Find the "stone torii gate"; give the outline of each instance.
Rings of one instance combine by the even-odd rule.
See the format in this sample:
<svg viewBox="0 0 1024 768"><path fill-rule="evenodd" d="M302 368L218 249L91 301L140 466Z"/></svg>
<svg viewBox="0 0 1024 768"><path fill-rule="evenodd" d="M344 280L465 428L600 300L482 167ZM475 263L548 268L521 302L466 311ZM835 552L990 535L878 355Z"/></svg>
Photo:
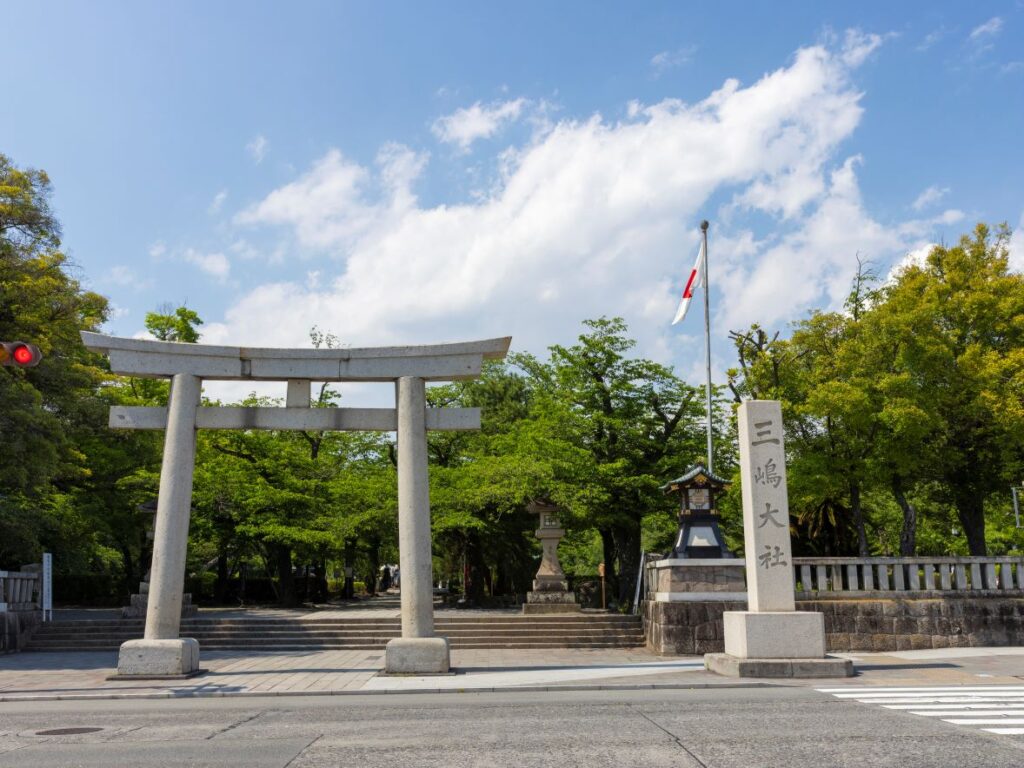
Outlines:
<svg viewBox="0 0 1024 768"><path fill-rule="evenodd" d="M199 645L196 639L179 637L197 429L348 430L397 431L397 453L402 636L387 643L384 669L389 673L448 673L450 662L448 639L434 636L431 539L426 430L471 430L480 428L479 408L426 408L425 382L478 378L484 358L504 359L511 337L441 345L336 349L277 349L218 346L122 338L81 332L85 347L108 355L112 372L132 376L171 379L169 407L111 407L110 427L166 430L154 538L149 598L143 639L124 642L119 651L118 676L160 677L193 675L199 671ZM201 385L203 380L287 381L286 407L201 407ZM310 408L311 381L395 382L396 408Z"/></svg>

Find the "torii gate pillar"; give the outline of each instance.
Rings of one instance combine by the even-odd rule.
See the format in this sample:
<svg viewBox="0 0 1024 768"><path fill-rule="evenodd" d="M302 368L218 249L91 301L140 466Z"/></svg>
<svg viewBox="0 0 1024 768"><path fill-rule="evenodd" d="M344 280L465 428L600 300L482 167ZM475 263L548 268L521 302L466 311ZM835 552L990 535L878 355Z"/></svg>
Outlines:
<svg viewBox="0 0 1024 768"><path fill-rule="evenodd" d="M118 676L190 676L199 673L199 644L194 638L179 638L196 446L196 416L201 396L201 379L193 375L183 373L172 376L155 526L150 584L144 638L123 643L119 653Z"/></svg>
<svg viewBox="0 0 1024 768"><path fill-rule="evenodd" d="M425 383L421 377L402 377L397 380L396 391L397 419L397 455L399 530L399 552L402 572L401 589L402 638L389 641L385 653L385 674L447 674L450 668L450 651L447 637L434 637L431 534L427 445Z"/></svg>

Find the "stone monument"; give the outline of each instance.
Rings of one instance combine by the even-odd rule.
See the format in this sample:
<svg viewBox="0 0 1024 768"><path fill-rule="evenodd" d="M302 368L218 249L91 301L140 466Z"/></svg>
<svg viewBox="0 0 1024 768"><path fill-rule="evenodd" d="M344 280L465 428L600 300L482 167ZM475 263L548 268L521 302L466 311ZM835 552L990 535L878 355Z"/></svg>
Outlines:
<svg viewBox="0 0 1024 768"><path fill-rule="evenodd" d="M738 431L740 454L748 610L724 612L725 653L705 655L706 669L725 675L744 677L843 677L853 675L852 661L826 656L824 618L820 612L795 611L794 586L781 407L779 401L746 401L738 408Z"/></svg>
<svg viewBox="0 0 1024 768"><path fill-rule="evenodd" d="M86 348L108 355L111 373L171 380L168 408L112 406L109 425L115 428L165 430L144 638L125 642L119 652L118 677L186 677L199 672L199 644L194 638L179 638L197 429L346 430L397 431L399 543L403 582L401 593L402 637L387 643L384 670L396 674L441 674L449 672L450 656L447 638L434 636L432 570L426 431L480 429L479 408L426 408L425 382L478 378L485 358L502 359L507 353L510 337L451 344L370 348L288 349L219 346L124 338L81 332ZM201 405L202 380L287 381L285 407L218 407ZM396 408L310 408L311 382L390 382L395 388Z"/></svg>
<svg viewBox="0 0 1024 768"><path fill-rule="evenodd" d="M559 562L557 551L559 541L563 538L565 532L561 525L558 507L547 502L534 501L527 508L529 512L539 516L539 525L535 534L542 544L542 560L533 583L533 591L527 593L527 601L523 606L523 614L543 614L579 612L581 609L569 587L568 582Z"/></svg>

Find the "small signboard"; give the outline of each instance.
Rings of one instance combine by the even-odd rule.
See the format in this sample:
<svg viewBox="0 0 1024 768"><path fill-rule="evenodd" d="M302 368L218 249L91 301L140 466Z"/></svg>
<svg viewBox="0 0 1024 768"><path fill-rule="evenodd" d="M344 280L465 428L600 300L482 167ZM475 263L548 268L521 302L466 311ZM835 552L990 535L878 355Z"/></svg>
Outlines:
<svg viewBox="0 0 1024 768"><path fill-rule="evenodd" d="M42 579L40 600L41 600L42 615L43 621L52 621L53 616L52 593L52 553L43 553L42 566Z"/></svg>

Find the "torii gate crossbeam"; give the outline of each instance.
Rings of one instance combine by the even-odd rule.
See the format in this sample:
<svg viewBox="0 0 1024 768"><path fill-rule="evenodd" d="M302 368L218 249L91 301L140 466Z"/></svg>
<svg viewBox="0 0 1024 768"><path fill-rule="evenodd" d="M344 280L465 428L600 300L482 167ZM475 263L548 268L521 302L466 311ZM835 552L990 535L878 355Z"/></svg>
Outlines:
<svg viewBox="0 0 1024 768"><path fill-rule="evenodd" d="M180 638L180 619L193 480L197 428L397 431L399 549L402 567L402 637L388 642L384 671L397 674L444 674L450 667L448 639L434 636L427 431L479 429L480 409L427 409L424 382L466 379L479 376L485 358L501 359L507 354L511 337L441 345L334 349L276 349L217 346L121 338L82 331L85 347L108 355L112 372L126 375L172 379L168 408L111 407L110 427L134 429L166 429L154 534L153 557L144 639L124 642L119 652L118 675L128 677L191 676L199 671L199 644L194 638ZM286 407L280 408L201 407L202 380L287 380ZM311 381L394 381L396 409L310 408Z"/></svg>

